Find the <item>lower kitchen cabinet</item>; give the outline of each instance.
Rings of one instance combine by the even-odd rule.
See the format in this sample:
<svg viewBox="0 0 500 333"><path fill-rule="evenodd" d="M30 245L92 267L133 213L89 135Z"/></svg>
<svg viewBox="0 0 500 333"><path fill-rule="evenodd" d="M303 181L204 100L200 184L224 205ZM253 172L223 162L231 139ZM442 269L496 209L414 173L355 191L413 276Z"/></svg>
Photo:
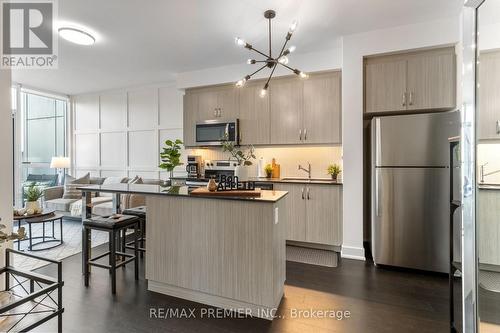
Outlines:
<svg viewBox="0 0 500 333"><path fill-rule="evenodd" d="M498 240L500 239L500 190L479 189L477 197L478 206L477 207L477 217L478 241L479 263L484 264L500 266L500 248Z"/></svg>
<svg viewBox="0 0 500 333"><path fill-rule="evenodd" d="M287 240L328 245L339 246L342 244L342 186L333 185L305 184L275 183L273 187L277 190L289 191L288 197L290 209L284 213L287 221Z"/></svg>

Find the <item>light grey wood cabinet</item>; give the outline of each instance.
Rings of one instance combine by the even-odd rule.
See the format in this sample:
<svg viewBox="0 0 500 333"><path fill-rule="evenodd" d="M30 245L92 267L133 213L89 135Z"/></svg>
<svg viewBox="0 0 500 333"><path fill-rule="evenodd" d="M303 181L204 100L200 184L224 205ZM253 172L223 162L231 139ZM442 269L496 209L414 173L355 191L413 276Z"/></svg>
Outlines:
<svg viewBox="0 0 500 333"><path fill-rule="evenodd" d="M342 186L320 185L315 184L306 186L306 241L312 243L316 243L339 246L341 245L342 237Z"/></svg>
<svg viewBox="0 0 500 333"><path fill-rule="evenodd" d="M269 96L263 97L265 98L260 97L260 91L262 88L263 83L259 82L254 82L256 83L248 84L240 89L239 104L240 134L240 143L245 145L250 144L270 144L270 119Z"/></svg>
<svg viewBox="0 0 500 333"><path fill-rule="evenodd" d="M399 60L390 58L388 59L376 59L365 64L365 112L388 112L401 110L406 108L406 60Z"/></svg>
<svg viewBox="0 0 500 333"><path fill-rule="evenodd" d="M214 91L214 88L206 88L201 90L193 92L193 93L198 95L198 108L196 118L198 120L204 120L215 119L218 114L218 89Z"/></svg>
<svg viewBox="0 0 500 333"><path fill-rule="evenodd" d="M285 215L287 223L287 240L336 246L342 246L342 187L333 185L305 184L275 183L274 188L278 190L289 191L289 208Z"/></svg>
<svg viewBox="0 0 500 333"><path fill-rule="evenodd" d="M273 80L270 90L271 134L271 144L314 144L341 143L341 71L311 74L308 80L301 80L295 77L288 77Z"/></svg>
<svg viewBox="0 0 500 333"><path fill-rule="evenodd" d="M228 85L224 86L218 86L196 89L190 90L188 93L198 94L198 110L197 117L198 121L214 119L233 119L238 118L239 113L238 106L239 91L232 85Z"/></svg>
<svg viewBox="0 0 500 333"><path fill-rule="evenodd" d="M315 74L311 75L309 79L304 81L303 96L303 142L312 144L331 143L342 143L341 101L341 71L331 72L332 73Z"/></svg>
<svg viewBox="0 0 500 333"><path fill-rule="evenodd" d="M478 92L479 109L477 110L478 120L478 138L481 140L496 139L500 139L500 95L499 91L500 83L500 51L496 51L492 52L482 52L480 55L480 62L478 76L479 83Z"/></svg>
<svg viewBox="0 0 500 333"><path fill-rule="evenodd" d="M455 73L456 69L455 56L454 49L444 49L412 56L408 58L407 106L407 110L437 109L451 109L455 107L456 89Z"/></svg>
<svg viewBox="0 0 500 333"><path fill-rule="evenodd" d="M302 115L303 111L302 102L303 82L295 77L288 77L284 78L273 79L269 89L270 99L271 121L271 131L270 140L272 144L295 144L302 143L303 129Z"/></svg>
<svg viewBox="0 0 500 333"><path fill-rule="evenodd" d="M197 120L198 114L198 94L192 93L186 93L183 97L183 140L185 146L194 146L196 142L195 133L195 125Z"/></svg>
<svg viewBox="0 0 500 333"><path fill-rule="evenodd" d="M500 265L500 190L480 190L478 192L477 225L478 223L478 242L479 260L480 264Z"/></svg>
<svg viewBox="0 0 500 333"><path fill-rule="evenodd" d="M306 218L305 195L305 189L303 185L294 184L277 183L273 186L277 190L288 191L288 208L286 212L281 212L284 216L287 225L286 240L305 241L306 237L306 223L305 225Z"/></svg>
<svg viewBox="0 0 500 333"><path fill-rule="evenodd" d="M364 100L365 112L369 113L403 111L428 110L450 110L456 108L456 59L454 47L384 56L370 57L364 60Z"/></svg>

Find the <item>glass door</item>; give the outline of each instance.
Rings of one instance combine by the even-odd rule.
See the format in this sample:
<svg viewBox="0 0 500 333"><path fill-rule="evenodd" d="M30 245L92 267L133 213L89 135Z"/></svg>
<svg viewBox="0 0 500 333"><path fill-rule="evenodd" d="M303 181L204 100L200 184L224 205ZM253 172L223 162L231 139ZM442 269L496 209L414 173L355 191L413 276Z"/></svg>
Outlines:
<svg viewBox="0 0 500 333"><path fill-rule="evenodd" d="M24 203L24 192L26 187L34 183L38 186L43 187L55 186L58 182L56 169L50 169L50 163L53 156L66 156L66 135L67 99L59 98L30 91L25 91L21 89L19 94L20 108L15 120L19 123L15 125L18 157L16 160L19 165L15 169L20 170L15 187L16 206L21 207Z"/></svg>

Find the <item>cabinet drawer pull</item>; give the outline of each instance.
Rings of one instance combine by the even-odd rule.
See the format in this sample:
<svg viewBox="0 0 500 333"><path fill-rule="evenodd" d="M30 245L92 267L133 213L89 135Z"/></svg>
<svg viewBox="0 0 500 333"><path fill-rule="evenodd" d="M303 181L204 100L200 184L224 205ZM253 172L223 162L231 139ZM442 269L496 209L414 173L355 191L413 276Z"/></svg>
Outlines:
<svg viewBox="0 0 500 333"><path fill-rule="evenodd" d="M215 108L214 111L214 117L217 117L217 108Z"/></svg>
<svg viewBox="0 0 500 333"><path fill-rule="evenodd" d="M410 92L409 97L409 105L413 105L413 92Z"/></svg>
<svg viewBox="0 0 500 333"><path fill-rule="evenodd" d="M218 116L221 117L221 108L218 108Z"/></svg>
<svg viewBox="0 0 500 333"><path fill-rule="evenodd" d="M300 129L299 132L299 140L302 141L302 129Z"/></svg>
<svg viewBox="0 0 500 333"><path fill-rule="evenodd" d="M305 199L304 194L304 188L301 188L301 196L303 200Z"/></svg>
<svg viewBox="0 0 500 333"><path fill-rule="evenodd" d="M304 140L307 140L307 129L304 129Z"/></svg>
<svg viewBox="0 0 500 333"><path fill-rule="evenodd" d="M310 189L308 186L307 191L307 200L310 200Z"/></svg>
<svg viewBox="0 0 500 333"><path fill-rule="evenodd" d="M500 120L497 120L496 123L496 134L500 134Z"/></svg>
<svg viewBox="0 0 500 333"><path fill-rule="evenodd" d="M406 106L406 93L405 91L402 95L402 106Z"/></svg>

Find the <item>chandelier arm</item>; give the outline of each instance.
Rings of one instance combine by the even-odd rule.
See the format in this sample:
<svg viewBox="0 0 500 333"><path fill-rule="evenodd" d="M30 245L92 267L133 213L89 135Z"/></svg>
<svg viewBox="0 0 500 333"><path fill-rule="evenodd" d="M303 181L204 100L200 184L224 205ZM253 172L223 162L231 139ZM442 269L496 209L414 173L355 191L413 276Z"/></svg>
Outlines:
<svg viewBox="0 0 500 333"><path fill-rule="evenodd" d="M267 67L267 64L263 66L255 71L249 75L251 77L262 70Z"/></svg>
<svg viewBox="0 0 500 333"><path fill-rule="evenodd" d="M286 46L289 40L290 39L285 39L285 41L281 50L277 59L278 59L282 56Z"/></svg>
<svg viewBox="0 0 500 333"><path fill-rule="evenodd" d="M293 72L295 72L295 69L294 69L287 65L279 62L277 63L285 67Z"/></svg>
<svg viewBox="0 0 500 333"><path fill-rule="evenodd" d="M266 54L254 48L253 49L253 45L252 47L251 45L249 49L254 51L262 55L267 58L269 58L269 55Z"/></svg>
<svg viewBox="0 0 500 333"><path fill-rule="evenodd" d="M276 63L275 64L266 82L265 86L267 87L270 81L277 66Z"/></svg>

